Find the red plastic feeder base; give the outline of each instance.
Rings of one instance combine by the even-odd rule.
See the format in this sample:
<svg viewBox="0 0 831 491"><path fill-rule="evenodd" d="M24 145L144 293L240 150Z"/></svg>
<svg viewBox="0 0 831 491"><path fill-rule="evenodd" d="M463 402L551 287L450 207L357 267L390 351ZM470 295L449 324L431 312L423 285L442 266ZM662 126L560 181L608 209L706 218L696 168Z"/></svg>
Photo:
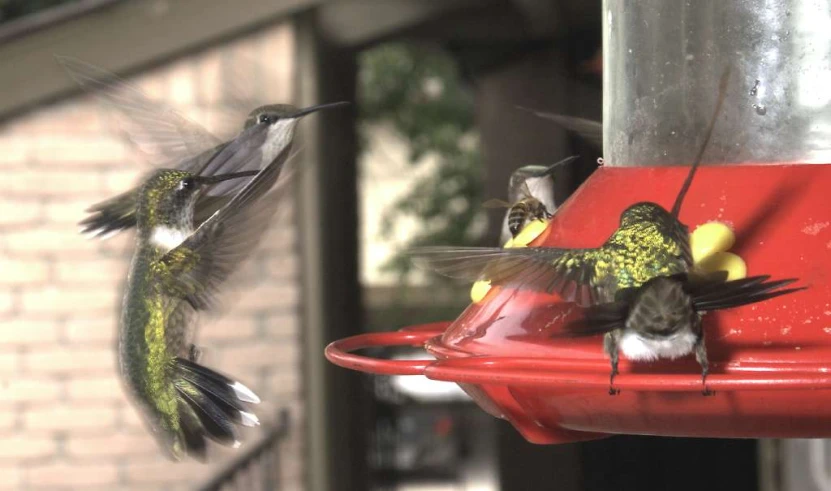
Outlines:
<svg viewBox="0 0 831 491"><path fill-rule="evenodd" d="M650 363L629 363L624 359L614 385L622 391L617 396L608 395L610 366L599 337L568 339L552 336L566 323L579 317L581 309L552 295L495 288L480 303L469 306L456 321L415 327L390 333L360 335L332 343L326 350L327 359L340 366L371 373L397 375L424 375L432 379L459 383L487 413L509 420L529 441L537 443L567 443L622 433L672 436L773 438L831 438L831 200L831 165L737 165L700 168L680 215L691 228L715 219L731 225L738 240L731 250L746 260L749 275L768 274L776 278L798 277L807 290L745 307L704 316L706 342L712 367L707 385L716 395L703 397L699 368L693 357ZM557 213L548 229L533 245L560 247L592 247L600 245L616 227L620 212L635 202L648 200L670 206L689 168L682 167L640 168L600 168ZM438 360L398 361L375 359L351 353L361 348L398 345L422 346Z"/></svg>

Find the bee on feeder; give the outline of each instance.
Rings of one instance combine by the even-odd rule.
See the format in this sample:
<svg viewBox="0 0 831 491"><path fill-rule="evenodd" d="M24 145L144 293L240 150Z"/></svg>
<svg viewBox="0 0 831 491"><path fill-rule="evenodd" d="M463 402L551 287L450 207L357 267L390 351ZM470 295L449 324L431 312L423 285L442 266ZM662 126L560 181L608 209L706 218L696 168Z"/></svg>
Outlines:
<svg viewBox="0 0 831 491"><path fill-rule="evenodd" d="M483 206L490 208L507 208L501 231L500 239L503 244L516 237L528 224L534 221L550 219L557 208L554 193L554 181L553 174L554 170L577 159L577 156L571 156L547 167L532 165L520 167L511 174L508 190L508 201L493 199L485 202Z"/></svg>
<svg viewBox="0 0 831 491"><path fill-rule="evenodd" d="M677 358L695 352L702 369L703 384L709 371L700 319L703 311L729 308L762 301L798 290L776 290L796 280L791 279L768 282L769 277L763 275L729 282L727 274L702 275L695 265L688 227L679 220L680 210L711 136L724 99L729 73L728 68L722 76L716 106L700 149L670 211L654 202L642 202L631 205L621 214L619 227L601 247L578 249L535 247L502 249L494 248L430 247L412 250L415 262L446 276L475 281L485 277L494 285L559 294L563 300L589 308L584 328L575 332L587 335L606 332L604 346L611 359L610 394L618 393L613 387L619 351L632 360L654 360L660 358Z"/></svg>

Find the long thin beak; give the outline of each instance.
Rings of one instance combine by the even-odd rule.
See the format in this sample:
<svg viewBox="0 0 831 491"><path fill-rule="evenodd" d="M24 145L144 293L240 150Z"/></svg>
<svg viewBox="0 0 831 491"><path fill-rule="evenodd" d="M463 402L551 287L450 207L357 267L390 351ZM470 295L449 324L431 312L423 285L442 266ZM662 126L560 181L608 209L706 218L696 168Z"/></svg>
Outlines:
<svg viewBox="0 0 831 491"><path fill-rule="evenodd" d="M218 175L210 176L198 176L194 177L197 183L204 185L213 185L223 181L239 178L247 177L256 175L260 171L254 170L249 171L245 171L241 172Z"/></svg>
<svg viewBox="0 0 831 491"><path fill-rule="evenodd" d="M313 106L306 108L301 109L288 117L295 118L299 118L312 113L315 112L332 108L342 106L349 105L350 103L346 101L339 101L341 102L330 103Z"/></svg>
<svg viewBox="0 0 831 491"><path fill-rule="evenodd" d="M555 169L559 167L567 164L579 158L576 154L575 156L571 156L564 159L560 161L555 163L541 171L529 177L543 177L551 174Z"/></svg>

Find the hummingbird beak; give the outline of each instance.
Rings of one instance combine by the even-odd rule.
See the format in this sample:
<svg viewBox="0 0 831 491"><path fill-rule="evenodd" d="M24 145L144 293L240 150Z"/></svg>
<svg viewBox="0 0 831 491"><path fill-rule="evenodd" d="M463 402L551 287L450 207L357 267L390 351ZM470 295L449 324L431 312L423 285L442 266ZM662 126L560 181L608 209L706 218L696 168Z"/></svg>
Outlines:
<svg viewBox="0 0 831 491"><path fill-rule="evenodd" d="M576 156L571 156L553 164L552 165L537 173L528 177L544 177L549 175L553 173L553 171L561 166L565 165L578 159L580 155L574 155Z"/></svg>
<svg viewBox="0 0 831 491"><path fill-rule="evenodd" d="M294 113L288 116L288 117L296 119L305 116L314 112L342 106L349 105L350 103L346 101L342 101L340 102L330 103L313 106L306 108L301 109Z"/></svg>
<svg viewBox="0 0 831 491"><path fill-rule="evenodd" d="M211 176L197 176L193 178L198 184L205 185L213 185L228 180L246 177L253 176L260 172L256 170L247 171Z"/></svg>

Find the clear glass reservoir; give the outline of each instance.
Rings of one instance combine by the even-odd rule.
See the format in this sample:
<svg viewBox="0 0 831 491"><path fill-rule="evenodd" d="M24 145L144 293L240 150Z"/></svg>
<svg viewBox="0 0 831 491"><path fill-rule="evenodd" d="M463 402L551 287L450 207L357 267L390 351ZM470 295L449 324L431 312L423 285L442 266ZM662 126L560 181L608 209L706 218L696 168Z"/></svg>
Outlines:
<svg viewBox="0 0 831 491"><path fill-rule="evenodd" d="M677 1L655 0L603 0L604 66L604 159L607 165L620 166L689 164L694 157L715 105L720 77L728 63L731 67L731 76L724 105L704 161L708 163L826 163L831 161L831 5L825 0L697 0Z"/></svg>

